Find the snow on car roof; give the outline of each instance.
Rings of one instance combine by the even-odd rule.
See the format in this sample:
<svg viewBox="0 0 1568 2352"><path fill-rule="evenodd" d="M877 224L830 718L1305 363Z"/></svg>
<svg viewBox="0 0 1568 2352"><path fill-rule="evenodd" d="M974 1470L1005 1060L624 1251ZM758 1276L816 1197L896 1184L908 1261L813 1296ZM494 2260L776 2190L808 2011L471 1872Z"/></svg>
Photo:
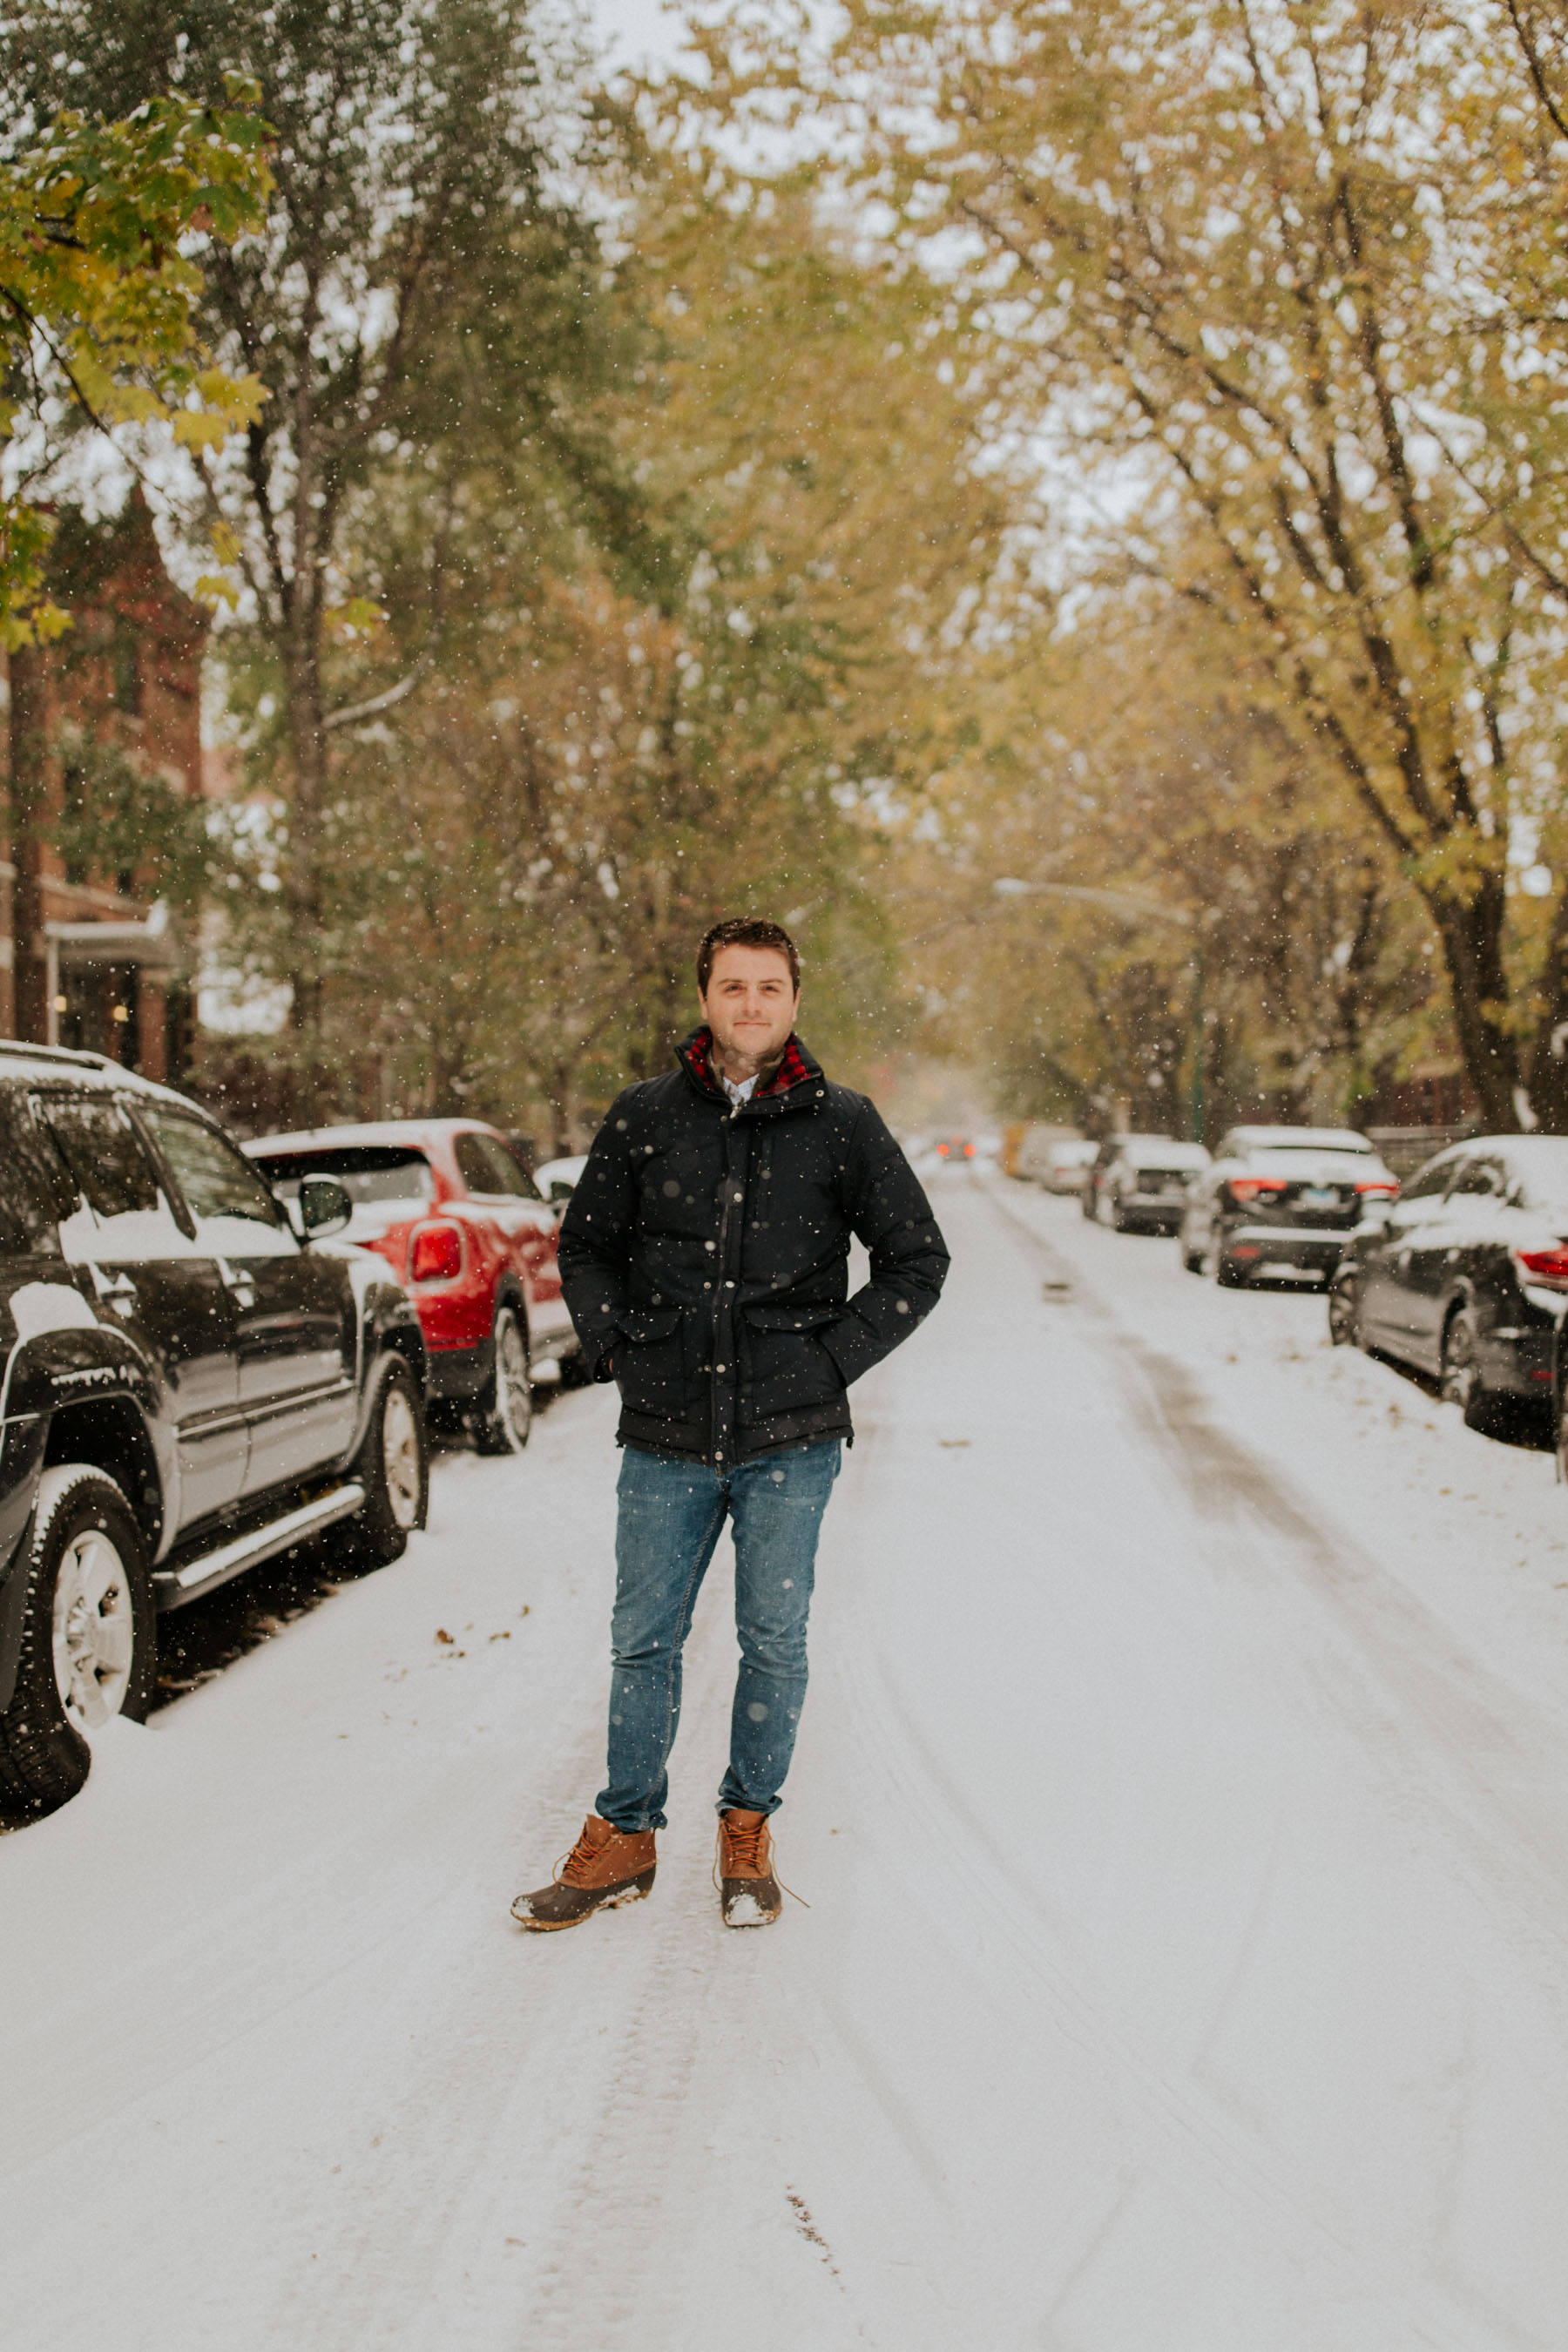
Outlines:
<svg viewBox="0 0 1568 2352"><path fill-rule="evenodd" d="M500 1133L485 1122L466 1118L431 1118L334 1125L251 1139L245 1147L253 1156L263 1152L304 1151L318 1148L345 1145L392 1146L416 1149L446 1140L461 1132Z"/></svg>
<svg viewBox="0 0 1568 2352"><path fill-rule="evenodd" d="M1568 1206L1568 1137L1515 1134L1473 1139L1455 1150L1454 1157L1479 1154L1501 1157L1523 1179L1533 1205Z"/></svg>
<svg viewBox="0 0 1568 2352"><path fill-rule="evenodd" d="M1201 1143L1165 1138L1128 1137L1124 1139L1122 1148L1127 1156L1173 1166L1189 1165L1196 1167L1206 1164L1210 1155Z"/></svg>
<svg viewBox="0 0 1568 2352"><path fill-rule="evenodd" d="M151 1079L105 1055L62 1047L41 1046L25 1041L0 1040L0 1076L43 1083L67 1076L87 1084L124 1088L174 1104L218 1124L216 1115L184 1091Z"/></svg>
<svg viewBox="0 0 1568 2352"><path fill-rule="evenodd" d="M1357 1131L1287 1126L1246 1126L1230 1130L1231 1139L1247 1148L1289 1150L1292 1149L1330 1150L1375 1156L1375 1148L1369 1139Z"/></svg>

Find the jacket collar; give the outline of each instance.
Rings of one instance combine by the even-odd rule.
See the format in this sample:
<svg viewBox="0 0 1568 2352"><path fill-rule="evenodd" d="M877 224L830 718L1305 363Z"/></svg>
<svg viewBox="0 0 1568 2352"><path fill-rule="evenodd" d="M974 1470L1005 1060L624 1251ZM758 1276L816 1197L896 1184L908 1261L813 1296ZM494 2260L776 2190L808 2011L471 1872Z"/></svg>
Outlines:
<svg viewBox="0 0 1568 2352"><path fill-rule="evenodd" d="M775 1102L814 1080L820 1082L823 1075L820 1066L792 1032L778 1063L773 1071L760 1080L744 1109ZM728 1099L711 1065L711 1030L704 1024L680 1042L676 1050L678 1058L696 1090L728 1106Z"/></svg>

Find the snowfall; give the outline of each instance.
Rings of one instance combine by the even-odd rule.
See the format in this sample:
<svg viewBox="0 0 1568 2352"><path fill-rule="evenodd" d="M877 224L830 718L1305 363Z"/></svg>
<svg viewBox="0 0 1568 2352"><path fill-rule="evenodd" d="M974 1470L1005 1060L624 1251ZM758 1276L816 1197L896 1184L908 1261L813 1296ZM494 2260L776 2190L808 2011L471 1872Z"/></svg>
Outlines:
<svg viewBox="0 0 1568 2352"><path fill-rule="evenodd" d="M933 1179L955 1265L938 1315L855 1394L858 1434L824 1528L807 1709L777 1837L783 1874L802 1898L772 1933L726 1932L710 1878L735 1640L721 1551L700 1609L654 1897L549 1938L521 1934L508 1908L569 1846L600 1784L616 1455L611 1391L560 1393L520 1459L438 1458L428 1529L390 1570L343 1587L142 1727L115 1726L78 1801L0 1843L0 2340L22 2352L75 2341L118 2352L521 2352L531 2344L655 2352L1500 2352L1568 2343L1568 1500L1549 1454L1490 1442L1394 1369L1328 1345L1320 1296L1224 1292L1181 1272L1173 1241L1117 1236L990 1171Z"/></svg>

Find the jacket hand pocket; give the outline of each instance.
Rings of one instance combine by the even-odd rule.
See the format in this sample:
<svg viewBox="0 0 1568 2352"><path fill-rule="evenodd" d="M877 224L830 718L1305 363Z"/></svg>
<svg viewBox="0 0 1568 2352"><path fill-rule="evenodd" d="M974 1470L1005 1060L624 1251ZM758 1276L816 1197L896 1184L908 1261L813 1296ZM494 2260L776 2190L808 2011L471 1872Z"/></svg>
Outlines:
<svg viewBox="0 0 1568 2352"><path fill-rule="evenodd" d="M842 1392L844 1383L832 1358L821 1342L821 1334L843 1317L841 1307L755 1304L743 1309L746 1357L742 1369L740 1410L742 1422L752 1423L833 1402Z"/></svg>
<svg viewBox="0 0 1568 2352"><path fill-rule="evenodd" d="M672 1420L683 1419L686 1406L680 1332L682 1310L673 1306L627 1307L617 1316L617 1334L613 1344L615 1376L625 1403L634 1411Z"/></svg>

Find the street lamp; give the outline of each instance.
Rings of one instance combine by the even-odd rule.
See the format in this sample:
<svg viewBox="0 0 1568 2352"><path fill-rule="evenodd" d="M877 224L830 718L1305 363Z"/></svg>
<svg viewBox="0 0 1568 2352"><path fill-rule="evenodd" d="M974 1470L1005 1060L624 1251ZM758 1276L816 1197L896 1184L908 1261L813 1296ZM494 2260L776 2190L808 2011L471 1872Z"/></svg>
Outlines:
<svg viewBox="0 0 1568 2352"><path fill-rule="evenodd" d="M1204 983L1203 935L1197 918L1184 910L1131 892L1013 877L997 877L992 887L998 897L1050 896L1097 907L1133 923L1152 919L1170 923L1193 934L1192 960L1194 973L1192 1067L1189 1097L1189 1123L1194 1141L1202 1142L1205 1113L1204 1077Z"/></svg>

